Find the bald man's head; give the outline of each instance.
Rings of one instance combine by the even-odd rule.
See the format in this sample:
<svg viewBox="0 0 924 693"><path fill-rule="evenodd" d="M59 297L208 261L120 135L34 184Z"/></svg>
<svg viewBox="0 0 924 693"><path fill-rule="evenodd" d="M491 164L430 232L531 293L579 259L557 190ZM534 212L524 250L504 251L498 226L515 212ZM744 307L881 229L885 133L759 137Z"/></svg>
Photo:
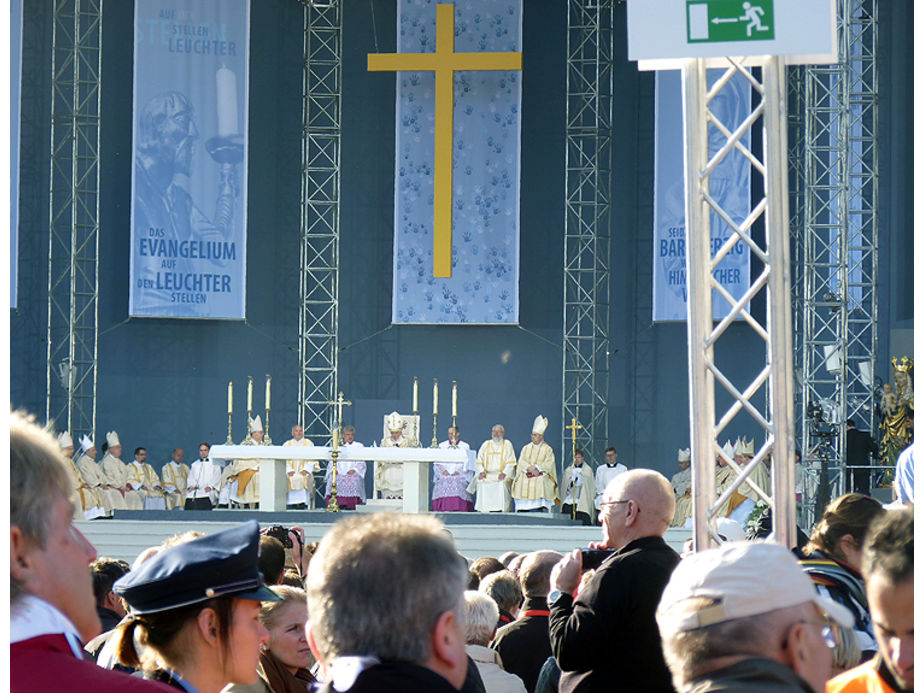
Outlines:
<svg viewBox="0 0 924 693"><path fill-rule="evenodd" d="M660 473L647 469L633 469L615 477L606 488L600 514L601 522L604 526L604 542L610 547L621 548L636 539L648 536L663 536L673 518L675 507L673 491L669 481Z"/></svg>

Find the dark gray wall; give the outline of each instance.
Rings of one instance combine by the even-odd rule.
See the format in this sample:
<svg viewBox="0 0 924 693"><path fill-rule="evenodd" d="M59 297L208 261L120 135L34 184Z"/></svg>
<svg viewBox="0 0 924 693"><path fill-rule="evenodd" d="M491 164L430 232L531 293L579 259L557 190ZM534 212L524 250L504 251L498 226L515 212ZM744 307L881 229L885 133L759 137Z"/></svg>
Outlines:
<svg viewBox="0 0 924 693"><path fill-rule="evenodd" d="M345 2L344 41L340 311L340 387L354 404L344 414L367 445L380 436L382 415L394 409L409 410L413 376L421 377L421 408L428 412L431 378L439 378L443 395L438 436L443 439L448 422L449 382L459 381L462 436L475 445L488 436L492 423L503 422L516 447L527 442L532 420L540 412L551 420L546 440L558 451L561 438L561 358L565 39L565 2L525 1L521 233L520 327L392 327L390 321L394 138L394 76L365 72L366 53L395 50L395 0ZM107 430L118 429L126 449L145 444L153 461L165 462L173 445L183 446L191 457L199 440L223 441L226 434L225 394L228 380L236 382L236 409L241 412L247 374L255 377L261 406L263 375L273 374L272 438L282 442L296 416L302 28L301 4L293 0L262 0L252 3L248 233L248 303L246 323L127 318L131 152L132 2L106 3L104 12L98 440ZM611 279L610 439L628 465L674 470L676 449L688 446L686 325L651 323L653 77L626 61L625 5L618 8ZM11 398L13 405L44 413L47 212L50 9L46 3L26 3L22 145L20 307L11 313ZM883 60L882 99L882 254L900 258L888 267L889 310L879 312L884 324L910 318L911 255L902 251L910 242L911 3L881 3ZM763 350L746 326L733 325L719 347L719 359L741 387L761 369ZM753 425L735 422L721 438L758 434ZM235 415L235 438L243 436L244 414ZM432 421L425 415L421 439L430 441Z"/></svg>

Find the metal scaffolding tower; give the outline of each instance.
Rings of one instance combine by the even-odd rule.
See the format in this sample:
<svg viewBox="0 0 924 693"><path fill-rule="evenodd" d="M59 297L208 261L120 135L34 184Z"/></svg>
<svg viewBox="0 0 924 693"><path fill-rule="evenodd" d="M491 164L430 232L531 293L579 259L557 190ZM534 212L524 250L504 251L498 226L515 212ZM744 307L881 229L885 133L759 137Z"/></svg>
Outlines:
<svg viewBox="0 0 924 693"><path fill-rule="evenodd" d="M342 70L342 25L343 9L340 0L305 0L304 17L304 35L301 244L300 269L299 361L300 365L298 416L306 435L326 439L335 423L332 403L338 394L338 324L340 209L340 169Z"/></svg>
<svg viewBox="0 0 924 693"><path fill-rule="evenodd" d="M49 204L48 301L47 327L46 416L60 431L68 429L76 441L78 433L94 434L96 419L98 320L99 174L101 46L102 30L102 0L56 0L53 11L50 186Z"/></svg>
<svg viewBox="0 0 924 693"><path fill-rule="evenodd" d="M814 473L806 476L805 498L817 487L815 507L803 507L802 521L808 525L814 522L828 500L849 490L844 478L845 420L853 417L861 429L876 431L875 374L878 346L877 332L878 312L878 0L838 0L838 64L805 67L802 89L801 195L804 214L795 263L801 273L800 343L798 350L798 408L800 412L799 443ZM836 472L829 481L827 470Z"/></svg>
<svg viewBox="0 0 924 693"><path fill-rule="evenodd" d="M713 518L745 483L773 510L774 533L778 542L790 547L795 536L792 343L789 279L789 230L784 68L780 57L770 57L761 61L760 81L738 61L727 59L726 71L707 90L706 65L703 59L689 60L683 70L685 174L687 237L688 324L691 438L692 446L694 545L696 551L709 546ZM710 175L729 154L744 156L764 182L764 195L741 221L734 219L710 194ZM736 319L749 326L765 345L764 364L748 383L735 383L722 369L716 346ZM741 468L721 450L717 440L739 413L752 418L766 433L766 439L749 463ZM741 298L733 298L714 277L718 264L741 243L761 269ZM736 74L746 78L759 99L741 123L723 123L709 105ZM749 483L751 474L772 454L772 490ZM751 151L742 139L758 123L762 122L764 153ZM713 253L711 219L714 213L723 221L725 241ZM719 455L733 472L720 489L716 489L716 459ZM750 314L749 306L759 294L766 298L766 318L762 321ZM716 416L716 384L732 398L732 405ZM728 303L722 319L714 324L713 295L714 290ZM721 134L722 144L713 154L708 147L710 130ZM764 242L752 231L761 219L764 223ZM762 398L770 400L769 417L759 410ZM735 354L724 360L735 362Z"/></svg>
<svg viewBox="0 0 924 693"><path fill-rule="evenodd" d="M578 444L590 457L601 456L608 439L609 327L609 268L612 180L613 27L614 12L612 0L589 3L584 0L568 0L565 192L562 425L569 425L574 418L582 427L578 432ZM569 436L562 436L562 460L570 459Z"/></svg>

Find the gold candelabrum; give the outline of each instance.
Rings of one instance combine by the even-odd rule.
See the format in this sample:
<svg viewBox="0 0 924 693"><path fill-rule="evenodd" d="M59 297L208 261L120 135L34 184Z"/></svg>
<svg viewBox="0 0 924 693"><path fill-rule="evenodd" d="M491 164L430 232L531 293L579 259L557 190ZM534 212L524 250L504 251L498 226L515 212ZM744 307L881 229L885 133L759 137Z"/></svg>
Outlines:
<svg viewBox="0 0 924 693"><path fill-rule="evenodd" d="M335 428L333 433L331 453L332 479L331 491L326 510L328 512L340 512L340 507L337 501L337 461L339 454L339 428Z"/></svg>

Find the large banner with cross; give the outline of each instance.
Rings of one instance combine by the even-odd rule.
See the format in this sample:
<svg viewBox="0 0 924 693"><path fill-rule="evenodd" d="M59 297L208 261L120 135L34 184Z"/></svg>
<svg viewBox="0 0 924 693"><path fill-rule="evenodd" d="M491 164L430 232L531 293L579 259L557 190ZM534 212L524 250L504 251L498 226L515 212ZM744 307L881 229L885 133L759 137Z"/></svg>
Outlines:
<svg viewBox="0 0 924 693"><path fill-rule="evenodd" d="M518 322L521 57L522 0L468 0L463 4L436 4L430 0L399 0L397 54L369 54L368 65L372 71L396 71L395 221L392 322L407 324L510 324Z"/></svg>

